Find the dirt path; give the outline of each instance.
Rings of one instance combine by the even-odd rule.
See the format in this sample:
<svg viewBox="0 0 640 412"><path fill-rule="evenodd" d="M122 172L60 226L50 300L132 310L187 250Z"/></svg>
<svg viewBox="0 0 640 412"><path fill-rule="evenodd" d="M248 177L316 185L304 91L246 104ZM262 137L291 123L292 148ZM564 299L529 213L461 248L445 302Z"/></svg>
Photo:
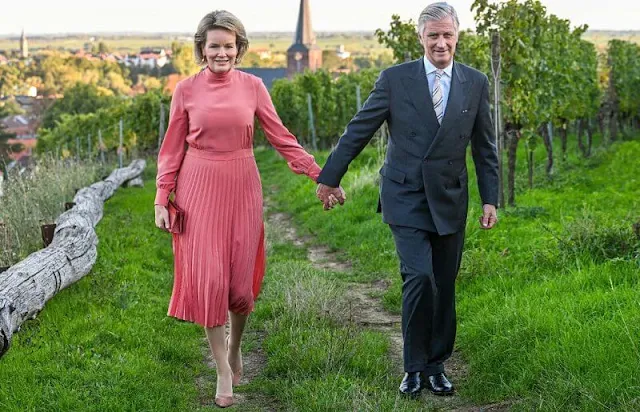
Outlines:
<svg viewBox="0 0 640 412"><path fill-rule="evenodd" d="M349 322L384 333L389 339L390 346L389 355L398 376L398 385L403 374L402 359L403 340L401 333L401 317L384 310L380 296L389 288L389 281L379 280L371 283L349 283L346 298L349 303ZM299 236L289 215L269 210L268 201L265 207L267 231L270 237L289 242L296 246L307 250L307 257L314 267L321 270L327 270L349 274L352 269L351 264L330 251L327 247L315 245L312 237ZM243 353L245 369L241 384L235 394L238 404L235 408L245 411L280 411L279 405L273 400L253 391L244 392L241 387L260 374L266 362L266 356L262 350L263 332L249 328L246 332L250 348ZM509 403L486 405L475 405L458 395L447 397L437 397L424 390L420 402L416 407L420 409L441 410L465 412L480 411L505 411L509 409ZM200 404L204 408L214 407L215 383L215 373L208 373L196 379L200 394ZM463 385L468 375L468 368L457 352L446 364L448 377L456 384ZM205 337L202 347L203 358L210 369L216 369Z"/></svg>
<svg viewBox="0 0 640 412"><path fill-rule="evenodd" d="M379 280L368 284L358 283L349 283L347 298L350 303L350 320L364 327L379 331L388 336L391 347L389 353L391 359L398 374L398 385L403 373L402 359L403 341L401 330L401 317L385 310L379 297L389 286L389 282L385 280ZM314 244L311 237L299 236L289 216L279 212L266 213L268 225L272 225L278 228L284 239L299 247L306 247L308 260L318 269L335 271L347 274L351 271L351 264L341 259L328 248ZM484 405L475 405L458 395L447 397L441 397L433 395L424 390L421 398L425 403L427 408L432 409L463 412L482 411L508 411L510 403L504 403ZM454 352L446 365L447 376L457 385L463 385L468 376L468 367L458 353Z"/></svg>
<svg viewBox="0 0 640 412"><path fill-rule="evenodd" d="M250 350L244 350L243 355L244 367L243 376L240 382L240 386L234 392L237 405L230 409L238 409L244 411L276 411L280 410L276 401L259 393L252 391L243 391L242 386L250 382L259 375L263 369L266 362L266 356L262 349L263 332L255 330L249 328L245 333L244 342L251 342L249 345L243 344L243 349L250 346ZM216 368L215 362L209 348L207 339L203 338L201 349L204 361L210 371L203 375L197 377L196 383L199 390L199 394L200 406L207 409L212 408L217 408L214 401L216 386L215 374L213 372Z"/></svg>

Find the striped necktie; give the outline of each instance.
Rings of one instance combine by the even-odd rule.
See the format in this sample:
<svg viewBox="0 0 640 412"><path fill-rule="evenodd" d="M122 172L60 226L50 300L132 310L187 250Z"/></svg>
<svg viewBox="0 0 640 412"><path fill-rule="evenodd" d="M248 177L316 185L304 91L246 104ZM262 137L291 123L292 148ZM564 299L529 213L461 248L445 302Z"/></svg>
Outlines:
<svg viewBox="0 0 640 412"><path fill-rule="evenodd" d="M435 79L432 94L432 98L434 106L434 110L439 124L441 125L444 111L443 93L440 84L440 80L443 74L443 70L437 69L435 72Z"/></svg>

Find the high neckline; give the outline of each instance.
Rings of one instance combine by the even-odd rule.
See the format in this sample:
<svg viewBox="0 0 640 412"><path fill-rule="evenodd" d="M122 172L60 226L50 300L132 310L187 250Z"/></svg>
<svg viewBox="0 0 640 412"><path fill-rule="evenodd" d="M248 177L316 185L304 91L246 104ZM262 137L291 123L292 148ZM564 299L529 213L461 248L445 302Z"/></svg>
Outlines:
<svg viewBox="0 0 640 412"><path fill-rule="evenodd" d="M232 74L234 70L233 66L229 71L218 73L212 71L207 64L204 69L205 74L206 78L209 83L223 83L228 82L231 78Z"/></svg>

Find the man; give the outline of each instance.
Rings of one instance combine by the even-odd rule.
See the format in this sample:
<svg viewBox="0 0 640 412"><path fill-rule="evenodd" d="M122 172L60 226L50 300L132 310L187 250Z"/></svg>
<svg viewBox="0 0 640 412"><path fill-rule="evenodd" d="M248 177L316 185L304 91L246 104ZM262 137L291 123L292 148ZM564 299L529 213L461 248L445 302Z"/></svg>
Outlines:
<svg viewBox="0 0 640 412"><path fill-rule="evenodd" d="M438 2L423 9L418 22L419 38L425 53L423 58L383 70L362 109L351 120L325 165L318 179L317 195L328 209L344 201L344 193L339 185L350 163L363 149L383 122L388 121L390 134L385 162L380 171L382 175L378 208L393 234L403 280L402 313L403 351L405 375L400 386L400 393L414 397L425 387L437 395L453 394L453 387L444 373L444 363L452 354L456 330L454 284L460 264L468 205L466 150L470 142L483 208L480 227L490 230L497 222L496 206L498 198L498 161L490 111L488 78L480 72L454 61L459 25L456 10L446 3Z"/></svg>

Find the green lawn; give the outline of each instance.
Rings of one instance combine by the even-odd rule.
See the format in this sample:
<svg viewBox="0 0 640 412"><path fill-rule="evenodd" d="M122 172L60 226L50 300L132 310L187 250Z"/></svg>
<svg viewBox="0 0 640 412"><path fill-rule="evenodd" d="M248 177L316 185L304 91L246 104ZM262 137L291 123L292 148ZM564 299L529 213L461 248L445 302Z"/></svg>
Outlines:
<svg viewBox="0 0 640 412"><path fill-rule="evenodd" d="M640 406L640 309L638 245L631 234L631 223L639 220L640 141L621 142L585 162L572 155L550 182L538 172L535 189L518 191L518 207L501 212L499 227L489 232L477 230L477 189L472 185L472 198L463 266L458 284L459 330L457 347L468 364L469 376L459 388L461 400L480 404L512 399L515 410L637 410ZM90 274L52 299L35 320L28 321L14 337L13 346L0 361L0 409L10 411L58 410L62 411L121 410L186 411L211 409L216 374L204 363L202 328L166 317L172 279L170 238L153 227L154 165L145 172L146 188L121 189L106 203L104 217L98 226L98 261ZM291 213L301 234L313 233L316 242L328 245L353 262L354 274L347 275L314 269L306 259L306 251L283 240L282 227L268 226L269 262L264 290L250 323L244 352L256 347L260 336L267 360L259 377L237 389L249 399L236 409L258 411L267 402L273 409L298 411L390 410L409 411L444 406L427 397L419 401L400 400L396 394L399 378L389 357L386 336L349 323L345 281L391 280L392 286L382 299L391 311L399 310L400 286L395 253L389 231L376 213L378 159L373 149L367 149L352 166L344 182L350 201L343 207L324 213L314 195L314 183L289 171L284 161L269 150L257 149L264 189L273 207ZM320 165L328 153L317 154Z"/></svg>
<svg viewBox="0 0 640 412"><path fill-rule="evenodd" d="M0 361L0 411L189 411L214 409L215 373L205 362L206 344L202 328L165 316L173 280L170 237L153 226L154 170L152 164L145 174L146 188L122 188L106 203L103 220L98 224L98 261L89 274L54 297L35 320L27 321L14 336L11 348ZM257 346L260 335L267 359L259 376L236 390L243 400L237 410L262 411L266 405L275 410L339 411L359 408L406 411L422 410L422 404L397 399L398 376L392 372L394 365L387 360L388 342L384 335L366 330L346 321L349 308L340 274L314 269L306 259L306 251L283 240L281 228L268 226L269 262L265 285L244 342L245 354Z"/></svg>
<svg viewBox="0 0 640 412"><path fill-rule="evenodd" d="M93 411L148 410L160 411L193 410L197 401L196 376L207 373L200 349L203 333L199 328L172 321L165 316L171 285L171 250L169 237L153 227L153 187L148 183L144 189L119 189L116 195L106 203L104 217L98 226L98 260L90 274L52 298L35 320L28 321L14 337L12 346L0 362L0 409L7 411ZM153 174L148 170L147 179Z"/></svg>
<svg viewBox="0 0 640 412"><path fill-rule="evenodd" d="M550 182L542 173L544 154L541 147L536 153L537 169L535 188L530 191L523 189L517 192L517 207L501 211L499 227L487 232L476 227L480 209L476 185L471 185L471 201L464 258L458 285L459 330L457 347L469 364L469 381L459 391L480 404L510 399L519 401L515 408L553 410L637 410L640 406L640 288L640 246L631 229L632 222L640 221L640 144L637 140L617 144L608 151L598 150L590 160L584 160L572 155L578 151L571 145L569 159L564 163L557 160L557 172ZM376 180L379 161L373 149L367 149L352 165L343 183L350 200L344 207L322 213L313 194L313 186L289 177L288 170L266 153L260 156L265 184L277 184L284 187L278 194L279 207L294 215L299 226L352 261L358 277L363 280L390 279L393 285L383 299L391 311L400 309L400 280L390 231L374 212L377 202ZM520 161L520 176L525 176L526 165ZM317 155L321 165L327 153ZM518 179L520 189L527 181Z"/></svg>

